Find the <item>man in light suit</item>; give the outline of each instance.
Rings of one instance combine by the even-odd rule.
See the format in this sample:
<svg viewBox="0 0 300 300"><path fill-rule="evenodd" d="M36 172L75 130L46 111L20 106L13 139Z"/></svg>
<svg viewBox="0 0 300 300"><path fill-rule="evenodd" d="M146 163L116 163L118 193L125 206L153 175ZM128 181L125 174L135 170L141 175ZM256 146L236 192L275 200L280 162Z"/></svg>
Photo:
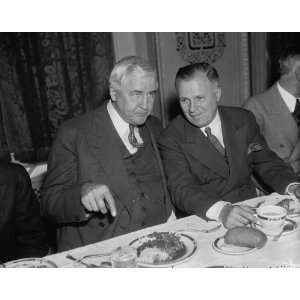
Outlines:
<svg viewBox="0 0 300 300"><path fill-rule="evenodd" d="M263 93L250 98L245 102L244 107L252 112L255 116L261 131L265 138L270 149L277 153L278 156L291 165L296 173L300 174L300 139L299 128L297 124L298 120L296 116L300 115L300 103L296 105L300 98L300 47L286 47L282 53L279 61L281 76L279 80L273 86Z"/></svg>
<svg viewBox="0 0 300 300"><path fill-rule="evenodd" d="M149 63L140 57L127 57L117 62L110 75L110 91L111 99L96 110L85 115L66 122L59 131L53 145L49 159L48 170L42 191L42 213L55 223L58 229L57 233L58 251L62 251L96 242L167 221L172 211L156 140L160 134L162 128L158 119L150 115L153 106L158 83L155 71Z"/></svg>
<svg viewBox="0 0 300 300"><path fill-rule="evenodd" d="M160 137L159 144L168 180L169 187L174 205L180 213L188 215L195 214L199 216L221 221L228 228L245 225L255 220L252 209L244 205L231 205L256 196L255 186L250 179L253 172L268 186L278 193L284 193L288 191L300 196L299 179L291 168L287 165L270 150L260 133L259 128L252 113L240 108L227 107L216 105L222 96L217 71L207 63L199 63L180 68L176 76L175 84L184 116L180 115L174 119Z"/></svg>

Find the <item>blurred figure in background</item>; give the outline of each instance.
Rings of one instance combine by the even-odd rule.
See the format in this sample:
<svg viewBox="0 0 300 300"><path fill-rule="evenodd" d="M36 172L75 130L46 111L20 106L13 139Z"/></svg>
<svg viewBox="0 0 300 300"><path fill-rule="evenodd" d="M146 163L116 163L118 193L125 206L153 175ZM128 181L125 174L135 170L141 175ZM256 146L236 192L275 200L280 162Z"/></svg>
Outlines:
<svg viewBox="0 0 300 300"><path fill-rule="evenodd" d="M247 101L244 105L245 108L253 112L259 125L261 132L264 136L270 149L274 151L280 157L286 162L291 165L296 173L300 174L300 137L299 133L300 117L300 46L289 46L285 48L280 57L279 62L281 77L273 86L263 93L250 98Z"/></svg>
<svg viewBox="0 0 300 300"><path fill-rule="evenodd" d="M46 255L48 250L44 229L40 214L39 204L32 189L29 175L23 167L17 164L7 163L0 163L0 258L1 262L28 257L40 257Z"/></svg>

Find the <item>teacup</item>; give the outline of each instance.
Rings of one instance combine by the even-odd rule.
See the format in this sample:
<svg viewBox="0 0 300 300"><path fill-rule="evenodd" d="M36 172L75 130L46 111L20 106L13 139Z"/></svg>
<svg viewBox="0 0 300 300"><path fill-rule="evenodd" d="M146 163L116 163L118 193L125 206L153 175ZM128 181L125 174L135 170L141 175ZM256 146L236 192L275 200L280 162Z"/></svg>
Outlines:
<svg viewBox="0 0 300 300"><path fill-rule="evenodd" d="M265 205L267 206L262 206L257 209L257 216L259 223L262 227L264 229L269 232L280 232L284 225L287 215L287 210L284 208L279 206L273 205Z"/></svg>

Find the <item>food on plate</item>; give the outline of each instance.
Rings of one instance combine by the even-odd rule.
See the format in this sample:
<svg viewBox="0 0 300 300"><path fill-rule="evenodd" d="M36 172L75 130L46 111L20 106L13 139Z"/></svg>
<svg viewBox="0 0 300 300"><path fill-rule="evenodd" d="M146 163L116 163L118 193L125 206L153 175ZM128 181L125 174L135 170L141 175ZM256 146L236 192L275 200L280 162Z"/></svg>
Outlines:
<svg viewBox="0 0 300 300"><path fill-rule="evenodd" d="M265 244L267 240L267 236L261 231L255 228L245 227L234 227L236 228L229 229L226 233L224 237L224 243L242 247L254 248L258 248L258 249L262 248Z"/></svg>
<svg viewBox="0 0 300 300"><path fill-rule="evenodd" d="M180 235L175 233L165 232L154 232L150 234L139 239L139 244L136 249L139 260L144 263L155 264L159 264L164 263L175 260L181 257L185 254L187 250L185 244L181 240Z"/></svg>
<svg viewBox="0 0 300 300"><path fill-rule="evenodd" d="M286 199L282 199L279 203L278 201L277 205L282 207L286 209L288 211L289 211L292 209L290 209L291 205L294 200L289 198L284 198ZM294 210L293 208L292 211L293 210Z"/></svg>

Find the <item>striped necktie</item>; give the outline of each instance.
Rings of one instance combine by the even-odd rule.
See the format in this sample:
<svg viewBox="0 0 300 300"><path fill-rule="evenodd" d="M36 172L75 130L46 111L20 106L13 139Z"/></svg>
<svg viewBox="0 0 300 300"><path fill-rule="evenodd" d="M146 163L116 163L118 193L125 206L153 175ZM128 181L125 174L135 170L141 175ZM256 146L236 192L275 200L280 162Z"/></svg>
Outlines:
<svg viewBox="0 0 300 300"><path fill-rule="evenodd" d="M294 111L292 114L299 128L300 126L300 101L298 97L296 100L296 103Z"/></svg>
<svg viewBox="0 0 300 300"><path fill-rule="evenodd" d="M225 157L225 149L220 142L216 136L212 134L211 129L210 127L206 127L205 129L205 133L206 133L209 140L216 149L221 155Z"/></svg>
<svg viewBox="0 0 300 300"><path fill-rule="evenodd" d="M135 126L131 124L129 124L129 132L128 139L131 145L136 148L140 148L144 146L144 144L143 143L139 143L134 133L134 130Z"/></svg>

